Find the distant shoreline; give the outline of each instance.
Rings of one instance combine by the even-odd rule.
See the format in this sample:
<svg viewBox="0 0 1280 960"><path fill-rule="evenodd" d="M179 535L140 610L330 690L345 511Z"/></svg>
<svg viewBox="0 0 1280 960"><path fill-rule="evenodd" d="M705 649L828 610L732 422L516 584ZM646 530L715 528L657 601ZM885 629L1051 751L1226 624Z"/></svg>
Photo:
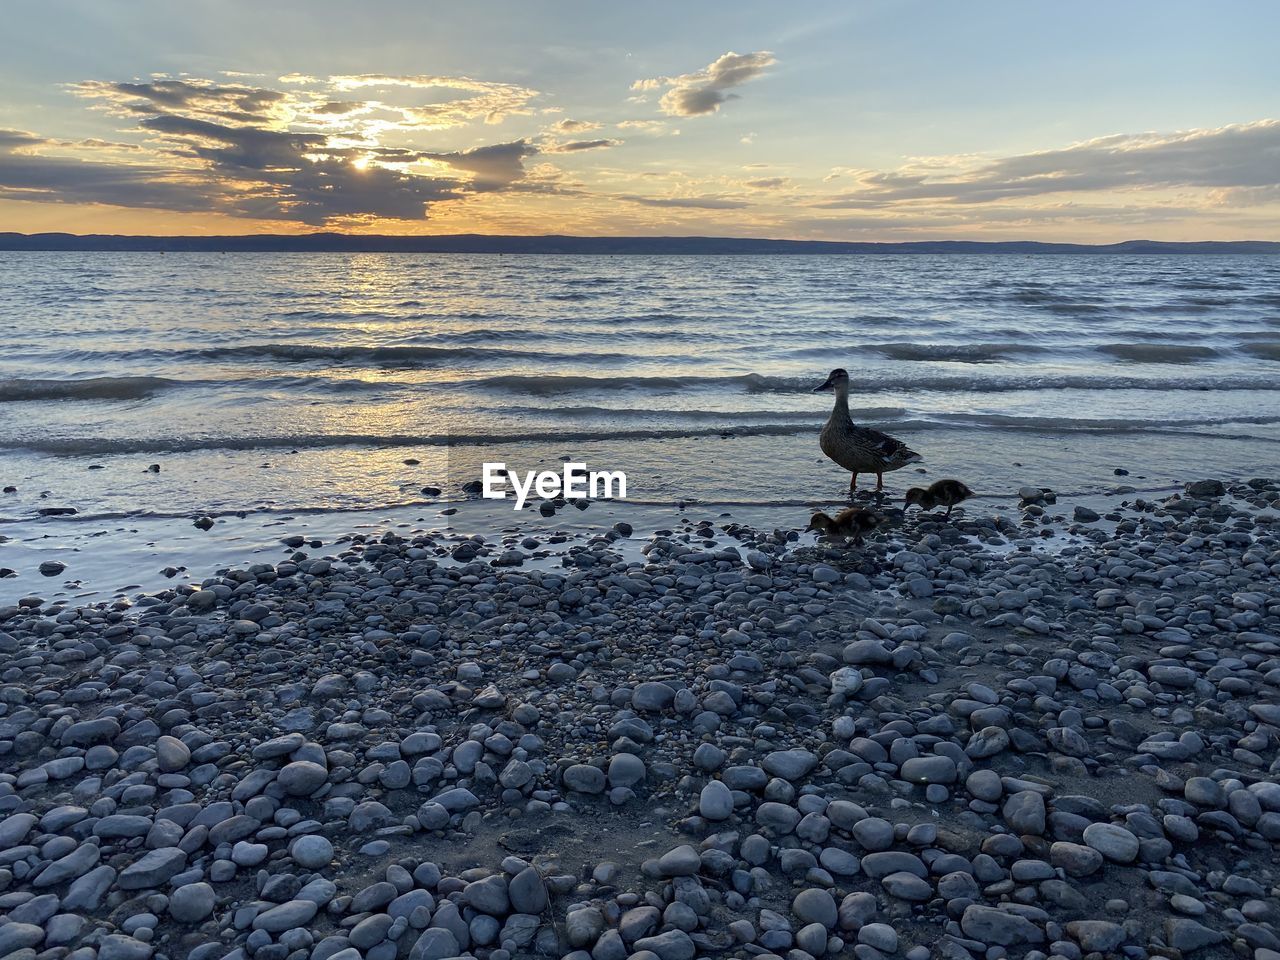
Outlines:
<svg viewBox="0 0 1280 960"><path fill-rule="evenodd" d="M406 236L321 233L303 235L171 236L79 235L60 233L21 234L0 232L0 252L87 252L430 253L584 255L721 255L998 254L1121 255L1216 254L1280 255L1280 241L1200 241L1170 242L1135 240L1103 245L1025 241L959 241L855 242L713 237L624 237L460 235Z"/></svg>

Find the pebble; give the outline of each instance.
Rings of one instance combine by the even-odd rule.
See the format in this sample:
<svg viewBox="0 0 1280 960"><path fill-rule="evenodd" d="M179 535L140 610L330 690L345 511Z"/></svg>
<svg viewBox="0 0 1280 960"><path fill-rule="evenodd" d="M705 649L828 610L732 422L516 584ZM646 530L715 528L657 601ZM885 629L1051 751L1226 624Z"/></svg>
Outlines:
<svg viewBox="0 0 1280 960"><path fill-rule="evenodd" d="M1034 790L1024 790L1011 794L1005 802L1003 809L1004 819L1016 833L1036 836L1043 835L1046 827L1046 807L1042 795Z"/></svg>
<svg viewBox="0 0 1280 960"><path fill-rule="evenodd" d="M1100 853L1109 860L1119 863L1131 863L1137 858L1140 848L1139 840L1132 832L1115 824L1103 823L1092 823L1083 830L1083 840L1087 845Z"/></svg>
<svg viewBox="0 0 1280 960"><path fill-rule="evenodd" d="M552 534L553 526L483 533L361 532L327 545L283 528L280 553L129 604L85 606L31 596L0 611L0 953L137 960L190 954L198 960L378 960L555 955L580 960L691 960L695 955L928 960L1125 957L1131 960L1226 950L1267 960L1280 953L1271 894L1279 886L1280 788L1274 781L1280 713L1280 538L1271 515L1280 484L1261 480L1188 490L1175 499L1130 490L1059 516L1051 494L1036 486L1012 518L975 508L946 522L913 515L854 549L688 511L655 536L611 516L594 534ZM570 551L553 562L535 556L554 541Z"/></svg>
<svg viewBox="0 0 1280 960"><path fill-rule="evenodd" d="M734 802L732 793L724 783L718 780L714 780L707 783L700 792L699 801L699 813L708 820L721 821L728 819L733 814Z"/></svg>
<svg viewBox="0 0 1280 960"><path fill-rule="evenodd" d="M666 877L689 876L696 874L701 864L701 860L697 851L691 846L686 844L675 848L665 853L659 858L657 866L661 875Z"/></svg>
<svg viewBox="0 0 1280 960"><path fill-rule="evenodd" d="M766 772L773 776L790 781L797 781L809 774L819 764L819 759L809 751L801 749L792 749L784 751L774 751L765 756L762 765Z"/></svg>
<svg viewBox="0 0 1280 960"><path fill-rule="evenodd" d="M1037 925L1025 917L1011 911L979 904L972 904L965 908L961 918L961 928L965 935L982 943L1008 947L1026 944L1038 944L1045 940L1044 934Z"/></svg>
<svg viewBox="0 0 1280 960"><path fill-rule="evenodd" d="M587 794L599 794L604 792L607 782L605 772L593 766L582 764L576 764L567 768L564 773L564 783L568 789Z"/></svg>
<svg viewBox="0 0 1280 960"><path fill-rule="evenodd" d="M170 895L168 907L171 917L178 922L192 924L201 922L212 914L216 904L216 892L207 882L196 882L179 887Z"/></svg>
<svg viewBox="0 0 1280 960"><path fill-rule="evenodd" d="M289 849L290 856L301 868L314 870L326 867L334 858L334 848L332 844L326 837L318 835L304 835L294 839Z"/></svg>
<svg viewBox="0 0 1280 960"><path fill-rule="evenodd" d="M922 785L932 783L948 784L955 782L957 775L957 766L953 758L942 756L912 757L904 761L900 769L900 776L906 781Z"/></svg>
<svg viewBox="0 0 1280 960"><path fill-rule="evenodd" d="M277 781L287 795L295 797L309 796L328 781L328 771L322 765L313 761L301 760L284 765L277 777Z"/></svg>

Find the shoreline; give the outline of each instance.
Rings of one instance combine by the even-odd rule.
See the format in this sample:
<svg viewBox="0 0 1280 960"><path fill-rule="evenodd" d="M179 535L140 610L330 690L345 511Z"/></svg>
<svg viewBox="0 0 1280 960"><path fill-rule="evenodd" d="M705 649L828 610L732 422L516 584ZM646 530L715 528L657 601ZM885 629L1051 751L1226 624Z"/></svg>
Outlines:
<svg viewBox="0 0 1280 960"><path fill-rule="evenodd" d="M729 435L699 439L561 443L527 441L489 446L393 447L327 447L280 451L213 449L166 455L122 453L93 456L20 455L0 452L0 487L16 487L16 492L0 494L0 528L7 519L33 518L40 508L66 506L103 519L133 519L141 511L198 516L217 516L251 511L378 510L435 506L439 496L423 497L424 486L455 496L466 482L481 478L485 461L502 461L516 469L558 470L566 460L626 473L632 503L804 504L840 501L846 494L849 476L822 459L810 434L800 433L779 437ZM1162 434L1084 434L971 429L950 430L925 438L903 431L908 442L928 444L928 463L892 477L894 490L945 476L965 478L981 495L1009 495L1026 483L1053 488L1065 497L1107 492L1123 485L1145 490L1176 487L1190 470L1209 466L1223 481L1268 475L1275 458L1268 455L1280 440L1272 424L1256 428L1257 436Z"/></svg>
<svg viewBox="0 0 1280 960"><path fill-rule="evenodd" d="M390 505L340 509L318 507L161 513L126 513L0 518L0 567L19 574L0 578L0 605L37 593L67 602L140 596L203 579L221 569L289 553L282 541L295 536L327 546L356 534L391 531L439 532L499 539L514 525L524 524L541 536L562 534L581 540L606 531L619 521L626 522L643 541L656 530L690 516L729 517L746 524L791 527L803 531L813 510L837 510L842 504L820 499L761 502L724 500L698 501L592 500L581 510L562 504L552 519L538 513L539 500L516 512L508 501L487 501L461 496L436 498ZM1137 487L1118 483L1110 493L1054 493L1066 509L1078 505L1102 514L1127 498L1148 498L1176 492L1176 486ZM1017 510L1018 494L978 493L967 502L965 514L999 514L1002 507ZM67 568L55 577L39 576L38 567L45 561L63 562ZM192 527L202 517L214 522L207 531ZM882 502L889 507L901 506L892 494ZM564 554L565 543L552 550L553 557ZM132 572L120 580L121 568ZM875 504L873 497L858 503Z"/></svg>
<svg viewBox="0 0 1280 960"><path fill-rule="evenodd" d="M855 550L699 507L646 535L622 526L597 503L550 519L593 524L559 543L518 516L504 526L512 545L395 528L309 547L305 543L155 595L149 603L1 607L0 812L0 936L34 949L70 928L109 958L270 956L351 960L567 956L579 960L691 960L696 956L817 958L853 950L864 960L1023 956L1270 957L1280 838L1280 481L1210 482L1077 518L1075 503L1026 502L1006 516L915 517ZM508 549L531 555L555 545L569 563L511 565Z"/></svg>

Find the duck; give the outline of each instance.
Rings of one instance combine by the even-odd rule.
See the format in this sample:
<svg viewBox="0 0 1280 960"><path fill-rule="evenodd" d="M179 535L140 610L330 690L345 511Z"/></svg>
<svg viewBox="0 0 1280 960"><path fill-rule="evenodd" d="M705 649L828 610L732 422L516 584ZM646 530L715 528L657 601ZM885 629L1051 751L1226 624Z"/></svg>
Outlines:
<svg viewBox="0 0 1280 960"><path fill-rule="evenodd" d="M921 455L907 447L902 441L873 429L854 424L850 417L848 403L849 375L843 368L833 369L824 384L815 388L814 392L835 391L835 402L831 414L820 435L820 446L823 453L836 464L851 472L850 493L856 491L858 473L875 473L877 480L876 491L883 490L883 474L922 460Z"/></svg>
<svg viewBox="0 0 1280 960"><path fill-rule="evenodd" d="M940 506L947 507L946 516L950 517L955 506L974 495L973 491L961 481L953 479L943 479L935 482L927 488L914 487L907 490L905 496L905 505L916 505L926 512Z"/></svg>
<svg viewBox="0 0 1280 960"><path fill-rule="evenodd" d="M864 534L876 529L885 523L885 517L874 511L858 507L850 507L840 511L834 518L821 511L813 514L807 529L820 532L830 537L840 537L851 538L856 544L862 544Z"/></svg>

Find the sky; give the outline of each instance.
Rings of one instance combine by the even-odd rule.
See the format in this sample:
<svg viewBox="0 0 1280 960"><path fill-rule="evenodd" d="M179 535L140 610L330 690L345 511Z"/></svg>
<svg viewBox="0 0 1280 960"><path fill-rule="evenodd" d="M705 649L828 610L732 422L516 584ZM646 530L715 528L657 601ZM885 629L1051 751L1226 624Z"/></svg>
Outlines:
<svg viewBox="0 0 1280 960"><path fill-rule="evenodd" d="M841 240L1022 239L1066 241L1280 239L1280 5L1271 0L1082 2L863 0L808 2L434 2L423 0L7 0L0 72L0 231L147 234L224 234L317 232L759 236Z"/></svg>

